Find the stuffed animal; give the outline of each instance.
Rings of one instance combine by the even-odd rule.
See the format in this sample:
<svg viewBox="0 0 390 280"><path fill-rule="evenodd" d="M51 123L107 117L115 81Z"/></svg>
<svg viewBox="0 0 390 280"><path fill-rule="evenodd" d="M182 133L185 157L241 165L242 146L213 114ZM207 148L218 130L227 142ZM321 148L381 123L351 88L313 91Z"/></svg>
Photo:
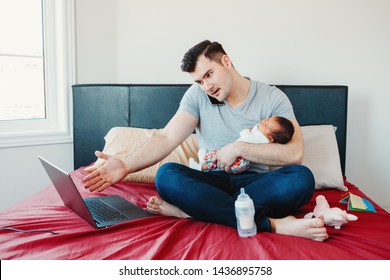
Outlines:
<svg viewBox="0 0 390 280"><path fill-rule="evenodd" d="M305 218L320 217L321 215L324 219L324 222L326 225L334 227L336 229L340 229L342 225L346 224L350 221L355 221L359 218L353 214L349 214L344 210L339 209L341 208L336 207L330 208L330 207L326 199L323 195L318 195L316 198L316 205L313 212L307 214L303 217Z"/></svg>

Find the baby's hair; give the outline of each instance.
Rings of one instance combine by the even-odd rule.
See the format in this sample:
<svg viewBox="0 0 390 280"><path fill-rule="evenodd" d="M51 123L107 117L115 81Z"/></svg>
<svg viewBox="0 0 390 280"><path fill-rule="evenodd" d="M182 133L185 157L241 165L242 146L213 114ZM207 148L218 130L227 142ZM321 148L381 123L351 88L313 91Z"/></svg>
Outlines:
<svg viewBox="0 0 390 280"><path fill-rule="evenodd" d="M285 144L289 142L291 140L294 133L294 127L292 123L289 119L280 116L276 116L275 119L278 123L279 124L279 128L274 131L271 136L274 140L275 143Z"/></svg>

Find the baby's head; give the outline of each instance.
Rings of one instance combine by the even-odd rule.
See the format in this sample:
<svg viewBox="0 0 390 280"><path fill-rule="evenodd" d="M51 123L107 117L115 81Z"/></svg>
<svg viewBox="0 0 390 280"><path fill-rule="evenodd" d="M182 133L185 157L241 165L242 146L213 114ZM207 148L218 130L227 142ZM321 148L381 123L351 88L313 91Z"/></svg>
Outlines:
<svg viewBox="0 0 390 280"><path fill-rule="evenodd" d="M271 143L275 143L286 144L291 140L294 133L294 127L291 121L286 118L278 116L273 116L269 118L264 119L260 122L258 126L260 131L266 136Z"/></svg>

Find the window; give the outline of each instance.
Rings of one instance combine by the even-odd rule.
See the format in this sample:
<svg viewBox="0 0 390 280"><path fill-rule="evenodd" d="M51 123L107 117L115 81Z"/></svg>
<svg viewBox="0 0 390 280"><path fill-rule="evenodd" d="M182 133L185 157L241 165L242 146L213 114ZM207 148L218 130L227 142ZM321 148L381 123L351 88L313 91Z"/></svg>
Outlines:
<svg viewBox="0 0 390 280"><path fill-rule="evenodd" d="M15 0L13 1L2 1L0 5L0 28L2 36L2 43L0 46L0 120L45 118L45 100L44 77L43 39L42 28L42 4L41 0Z"/></svg>
<svg viewBox="0 0 390 280"><path fill-rule="evenodd" d="M52 1L48 0L1 0L0 5L0 34L2 34L2 42L0 46L0 147L72 142L70 117L71 85L74 80L74 31L74 2L67 0Z"/></svg>

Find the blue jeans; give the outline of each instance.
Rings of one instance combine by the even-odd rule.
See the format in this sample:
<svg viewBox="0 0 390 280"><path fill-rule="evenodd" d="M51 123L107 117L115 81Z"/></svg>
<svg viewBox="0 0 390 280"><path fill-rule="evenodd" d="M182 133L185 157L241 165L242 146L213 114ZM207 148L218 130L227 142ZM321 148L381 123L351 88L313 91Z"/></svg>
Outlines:
<svg viewBox="0 0 390 280"><path fill-rule="evenodd" d="M274 171L265 173L245 172L237 174L231 174L221 171L202 172L177 163L167 163L160 167L155 182L157 190L162 199L180 209L195 219L202 221L222 224L227 226L236 227L235 209L234 204L240 192L240 188L245 188L245 192L252 198L255 208L255 220L258 231L272 231L271 225L268 218L279 218L287 216L308 202L313 195L315 182L313 175L307 167L300 165L285 166Z"/></svg>

